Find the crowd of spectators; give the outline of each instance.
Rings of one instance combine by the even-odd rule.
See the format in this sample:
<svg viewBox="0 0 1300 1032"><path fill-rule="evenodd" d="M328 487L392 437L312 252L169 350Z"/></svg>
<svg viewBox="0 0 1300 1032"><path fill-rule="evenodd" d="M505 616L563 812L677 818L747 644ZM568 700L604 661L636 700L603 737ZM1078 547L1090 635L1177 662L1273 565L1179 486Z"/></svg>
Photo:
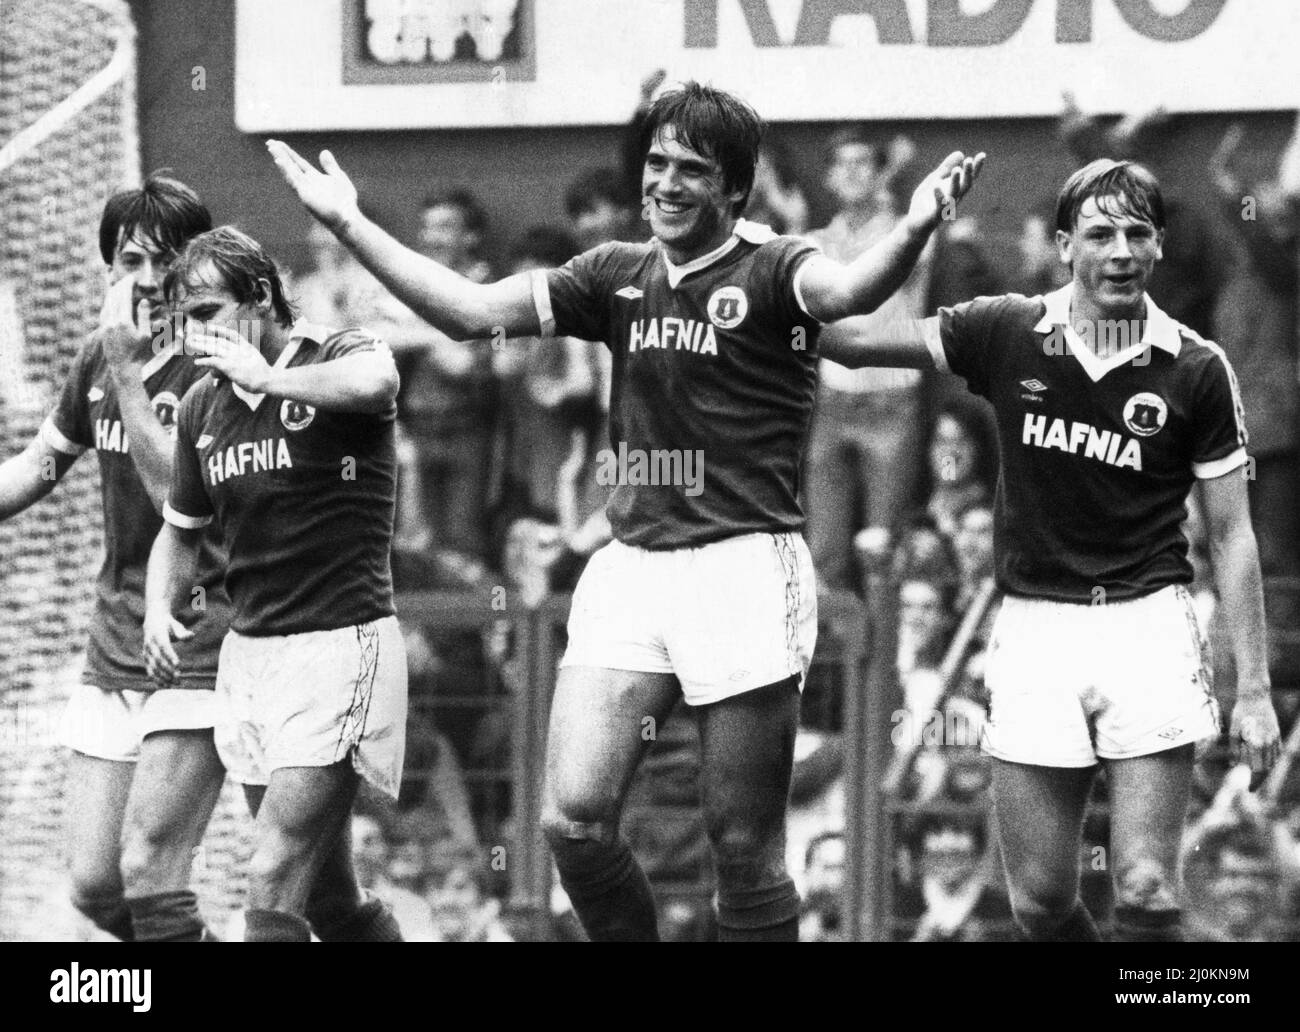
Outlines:
<svg viewBox="0 0 1300 1032"><path fill-rule="evenodd" d="M991 410L951 377L896 370L848 370L824 360L803 478L807 533L821 588L877 598L884 585L898 614L895 724L887 790L907 806L893 818L896 935L919 940L974 940L1007 934L1011 922L986 816L990 770L977 745L985 711L983 657L994 613L992 508L998 461ZM573 586L585 560L610 537L595 469L610 402L610 358L603 344L569 339L449 340L398 304L327 233L312 226L312 266L293 283L304 308L320 321L367 326L389 340L401 364L399 500L394 559L399 589L504 587L530 605ZM1231 128L1208 170L1218 203L1201 206L1169 182L1167 237L1149 292L1167 313L1223 347L1239 378L1251 435L1251 500L1264 574L1271 584L1300 576L1300 378L1297 365L1297 235L1300 228L1300 128L1273 172L1242 172L1242 130ZM480 636L408 627L414 692L436 700L423 711L439 729L412 737L420 783L404 789L401 809L358 816L353 835L372 887L423 920L434 914L428 936L488 939L508 935L494 907L503 883L485 872L484 855L510 822L509 792L494 775L509 765L508 700L527 687L507 619ZM1199 935L1235 938L1269 937L1297 914L1300 814L1293 786L1281 786L1271 815L1222 772L1205 780L1187 838ZM633 119L621 165L579 172L565 194L564 213L515 234L500 261L489 260L487 216L469 188L433 192L414 215L420 250L477 282L555 264L606 241L645 239L636 205L641 169L634 145L644 104ZM853 124L828 133L822 167L835 212L818 228L777 133L766 142L746 217L810 239L834 258L850 261L891 231L916 168L912 141ZM1050 291L1069 278L1057 255L1051 196L1027 201L1015 247L992 253L975 218L945 223L902 288L868 321L920 316L985 293ZM707 938L709 872L694 803L694 722L679 712L655 744L627 816L630 835L656 885L701 884L706 891L664 895L666 937ZM836 721L801 732L792 797L790 860L806 899L805 938L841 937L838 903L845 865L844 744ZM1067 99L1058 140L1079 164L1101 155L1137 158L1160 174L1176 149L1177 121L1158 111L1116 121L1086 117ZM1099 777L1083 862L1090 905L1105 915L1105 782ZM1300 625L1300 590L1276 590L1268 598L1271 626ZM1202 616L1214 622L1194 506L1189 522ZM658 73L643 84L646 103L663 80Z"/></svg>

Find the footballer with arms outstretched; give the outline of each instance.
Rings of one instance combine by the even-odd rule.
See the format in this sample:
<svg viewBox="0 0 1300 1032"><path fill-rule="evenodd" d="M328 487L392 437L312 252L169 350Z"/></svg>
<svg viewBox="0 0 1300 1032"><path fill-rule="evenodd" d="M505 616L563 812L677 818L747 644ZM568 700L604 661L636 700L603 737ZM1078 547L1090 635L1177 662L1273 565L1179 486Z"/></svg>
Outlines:
<svg viewBox="0 0 1300 1032"><path fill-rule="evenodd" d="M176 679L156 691L141 656L145 570L150 547L161 526L178 401L205 372L174 347L163 321L161 284L170 263L190 238L212 227L211 215L190 186L156 173L138 188L117 193L105 204L98 242L110 283L97 328L78 353L54 409L26 451L0 466L0 518L8 518L49 493L84 450L95 449L100 470L106 553L97 580L84 670L64 713L59 740L71 750L66 785L74 905L102 929L124 940L196 941L213 938L200 916L189 883L193 858L217 800L225 773L213 745L213 691L219 646L230 618L218 545L210 536L202 539L197 570L172 626L181 662Z"/></svg>
<svg viewBox="0 0 1300 1032"><path fill-rule="evenodd" d="M1005 599L993 629L985 675L992 702L984 746L993 758L996 820L1015 919L1033 940L1096 940L1099 934L1079 899L1079 849L1084 811L1098 763L1105 765L1109 782L1116 940L1171 941L1181 937L1178 860L1197 741L1220 733L1202 637L1186 586L1193 578L1182 528L1189 491L1197 486L1208 524L1216 585L1237 662L1237 691L1229 731L1234 752L1261 779L1280 754L1279 727L1270 696L1260 569L1247 503L1246 427L1235 376L1221 349L1164 314L1144 290L1161 251L1166 219L1156 178L1139 164L1102 159L1075 171L1059 193L1055 216L1059 258L1071 267L1071 283L1047 295L984 297L940 311L937 316L844 338L827 357L847 365L934 367L953 372L994 405L1002 457L995 507L996 571Z"/></svg>
<svg viewBox="0 0 1300 1032"><path fill-rule="evenodd" d="M146 588L145 651L150 673L165 682L175 675L178 657L169 632L172 609L189 593L204 527L214 522L227 553L226 584L233 607L229 632L221 647L216 686L215 743L232 778L241 783L256 820L245 941L308 941L314 928L324 941L401 941L398 926L383 903L359 890L351 863L348 815L361 776L396 798L402 770L407 699L406 657L393 606L390 560L396 477L394 434L398 375L387 346L361 330L338 331L295 320L276 266L258 243L230 226L196 236L169 271L163 293L184 319L184 349L211 371L181 401L165 520L150 557Z"/></svg>
<svg viewBox="0 0 1300 1032"><path fill-rule="evenodd" d="M809 667L816 631L816 591L796 493L815 389L818 330L822 322L873 310L904 281L941 216L952 214L983 162L954 152L921 184L896 232L849 266L832 262L807 244L738 218L751 190L763 123L749 106L726 92L690 82L656 100L643 124L643 200L655 238L648 244L605 243L556 268L477 285L401 246L358 213L355 188L327 151L322 174L281 142L267 144L280 170L303 202L398 297L443 331L458 339L539 334L604 340L614 356L609 440L622 471L607 508L615 540L593 556L576 590L550 719L543 822L563 885L592 940L656 940L657 930L651 889L617 828L624 797L647 743L646 727L663 720L681 695L693 707L701 735L701 803L718 873L718 934L726 941L779 941L797 938L798 895L785 867L785 812L802 683ZM634 462L668 462L669 483L633 472Z"/></svg>

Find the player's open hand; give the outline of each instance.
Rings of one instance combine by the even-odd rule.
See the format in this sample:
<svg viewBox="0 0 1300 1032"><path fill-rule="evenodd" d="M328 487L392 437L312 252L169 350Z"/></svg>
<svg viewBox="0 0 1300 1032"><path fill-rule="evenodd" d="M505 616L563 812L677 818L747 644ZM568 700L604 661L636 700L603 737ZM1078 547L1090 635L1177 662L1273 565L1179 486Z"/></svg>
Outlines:
<svg viewBox="0 0 1300 1032"><path fill-rule="evenodd" d="M969 158L960 151L954 151L918 185L912 196L907 216L908 222L914 230L925 232L932 231L940 221L955 221L957 204L968 193L979 174L986 156L983 152Z"/></svg>
<svg viewBox="0 0 1300 1032"><path fill-rule="evenodd" d="M1252 773L1252 789L1259 785L1280 756L1281 740L1279 724L1270 697L1266 692L1239 696L1233 708L1230 723L1229 738L1234 758L1241 763L1248 764Z"/></svg>
<svg viewBox="0 0 1300 1032"><path fill-rule="evenodd" d="M142 356L145 344L150 337L150 302L143 298L133 307L135 281L133 276L125 275L112 284L106 294L93 337L100 345L111 368L116 371L134 360L144 361L147 356Z"/></svg>
<svg viewBox="0 0 1300 1032"><path fill-rule="evenodd" d="M209 368L247 391L260 394L267 393L271 369L260 350L239 333L221 326L203 325L195 331L187 330L184 337L185 352L200 356L194 360L197 366Z"/></svg>
<svg viewBox="0 0 1300 1032"><path fill-rule="evenodd" d="M143 651L147 675L161 688L169 688L173 686L180 670L180 658L172 644L173 640L185 640L193 637L193 633L168 613L150 610L146 614L143 625L144 646Z"/></svg>
<svg viewBox="0 0 1300 1032"><path fill-rule="evenodd" d="M323 171L316 168L282 141L268 140L266 146L282 175L311 214L329 228L336 232L358 215L356 187L328 150L321 152L320 159Z"/></svg>

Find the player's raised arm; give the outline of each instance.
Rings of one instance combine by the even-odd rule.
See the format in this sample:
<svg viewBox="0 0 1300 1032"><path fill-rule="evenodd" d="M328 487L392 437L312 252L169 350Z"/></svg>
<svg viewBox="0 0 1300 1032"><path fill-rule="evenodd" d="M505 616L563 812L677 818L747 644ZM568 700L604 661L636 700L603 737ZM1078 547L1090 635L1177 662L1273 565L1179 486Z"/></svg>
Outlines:
<svg viewBox="0 0 1300 1032"><path fill-rule="evenodd" d="M271 140L266 144L278 168L309 212L332 232L390 292L438 329L458 340L538 334L539 324L529 275L516 275L492 284L479 284L402 245L359 212L356 188L328 151L321 152L321 171L281 141Z"/></svg>
<svg viewBox="0 0 1300 1032"><path fill-rule="evenodd" d="M161 513L169 482L172 445L167 431L155 413L145 388L143 372L146 359L154 357L149 345L151 333L147 301L142 301L134 311L132 305L135 282L133 275L124 275L108 289L94 336L102 349L108 368L116 386L122 421L131 444L129 454L156 510Z"/></svg>
<svg viewBox="0 0 1300 1032"><path fill-rule="evenodd" d="M187 334L185 340L186 351L200 355L195 361L197 366L209 368L243 388L257 394L268 394L309 404L326 410L346 412L383 412L396 401L399 386L397 369L389 347L377 341L373 348L352 352L327 361L309 365L277 368L269 363L260 350L236 332L223 327L208 325L201 333Z"/></svg>
<svg viewBox="0 0 1300 1032"><path fill-rule="evenodd" d="M809 260L801 281L801 291L809 313L824 323L872 313L906 281L938 222L955 218L956 206L969 191L984 164L984 153L969 157L954 151L918 186L911 199L908 212L887 237L847 266L819 256ZM923 321L900 319L888 323L864 322L852 327L852 332L827 334L821 345L823 357L853 368L866 365L923 368L933 363L925 343L927 326Z"/></svg>

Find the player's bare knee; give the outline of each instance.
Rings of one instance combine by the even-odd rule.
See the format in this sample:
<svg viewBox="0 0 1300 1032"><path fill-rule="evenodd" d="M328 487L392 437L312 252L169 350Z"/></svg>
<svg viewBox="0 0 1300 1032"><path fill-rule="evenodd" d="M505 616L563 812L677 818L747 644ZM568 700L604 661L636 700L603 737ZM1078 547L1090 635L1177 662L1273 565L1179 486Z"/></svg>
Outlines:
<svg viewBox="0 0 1300 1032"><path fill-rule="evenodd" d="M1115 906L1147 911L1169 911L1177 908L1176 873L1160 861L1150 857L1140 857L1130 860L1121 860L1117 862L1114 878Z"/></svg>
<svg viewBox="0 0 1300 1032"><path fill-rule="evenodd" d="M543 832L552 851L556 852L586 845L609 845L616 841L618 836L618 821L580 808L565 812L556 809L550 809L543 814L542 820Z"/></svg>

